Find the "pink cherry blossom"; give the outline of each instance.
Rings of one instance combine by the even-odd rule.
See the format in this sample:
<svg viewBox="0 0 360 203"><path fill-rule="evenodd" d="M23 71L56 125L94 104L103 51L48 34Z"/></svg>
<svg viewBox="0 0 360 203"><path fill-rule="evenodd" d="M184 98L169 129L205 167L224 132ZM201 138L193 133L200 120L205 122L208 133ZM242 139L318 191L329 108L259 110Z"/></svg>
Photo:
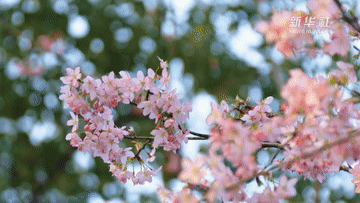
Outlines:
<svg viewBox="0 0 360 203"><path fill-rule="evenodd" d="M155 136L153 144L153 148L154 146L155 148L159 146L160 145L169 143L168 142L168 133L164 128L161 128L153 130L150 134L151 134Z"/></svg>
<svg viewBox="0 0 360 203"><path fill-rule="evenodd" d="M211 102L211 106L212 110L210 115L207 117L206 121L207 125L211 125L216 122L218 122L222 120L222 114L221 110L217 104L215 102Z"/></svg>
<svg viewBox="0 0 360 203"><path fill-rule="evenodd" d="M160 68L165 69L169 66L167 62L162 60L162 59L158 57L158 58L160 61Z"/></svg>
<svg viewBox="0 0 360 203"><path fill-rule="evenodd" d="M72 133L67 134L65 139L68 140L70 140L70 145L74 147L78 147L82 142L82 140L77 133L72 132Z"/></svg>
<svg viewBox="0 0 360 203"><path fill-rule="evenodd" d="M115 77L114 79L114 72L110 72L109 76L102 76L102 82L103 80L102 87L106 92L110 92L114 91L115 87L114 86Z"/></svg>
<svg viewBox="0 0 360 203"><path fill-rule="evenodd" d="M105 163L111 163L109 159L108 155L111 149L111 147L109 143L108 142L98 141L95 145L95 147L93 155L95 157L101 157Z"/></svg>
<svg viewBox="0 0 360 203"><path fill-rule="evenodd" d="M285 175L281 175L280 177L279 184L276 189L276 194L281 198L287 198L292 197L296 195L296 191L294 187L297 181L296 177L289 180L287 178Z"/></svg>
<svg viewBox="0 0 360 203"><path fill-rule="evenodd" d="M337 76L343 84L347 84L347 82L352 83L356 83L357 79L357 78L354 66L350 64L346 63L342 61L338 61L336 64L342 72L335 72L338 74ZM346 81L341 81L344 80Z"/></svg>
<svg viewBox="0 0 360 203"><path fill-rule="evenodd" d="M142 108L143 110L143 114L144 116L149 115L149 118L152 119L156 118L157 114L157 108L154 104L153 102L149 101L142 101L144 102L140 102L137 106L138 108Z"/></svg>
<svg viewBox="0 0 360 203"><path fill-rule="evenodd" d="M60 95L59 98L61 100L65 100L64 107L62 108L66 108L69 107L69 103L71 103L72 97L72 92L70 90L70 86L66 85L64 86L62 86L60 90L61 93L64 93Z"/></svg>
<svg viewBox="0 0 360 203"><path fill-rule="evenodd" d="M295 69L290 71L291 78L288 81L284 87L282 93L282 97L288 100L288 106L286 113L289 114L295 113L300 111L304 111L307 113L312 113L315 109L319 107L320 101L327 93L327 87L325 81L321 82L315 79L308 76L299 69Z"/></svg>
<svg viewBox="0 0 360 203"><path fill-rule="evenodd" d="M333 0L309 0L307 4L308 8L312 11L313 11L317 18L318 17L325 17L334 18L339 16L340 15L340 11L339 9Z"/></svg>
<svg viewBox="0 0 360 203"><path fill-rule="evenodd" d="M130 150L133 148L129 147L127 148L119 148L118 152L117 153L121 155L121 162L124 166L125 165L129 157L133 157L135 156L133 152Z"/></svg>
<svg viewBox="0 0 360 203"><path fill-rule="evenodd" d="M132 172L124 170L122 170L116 166L112 163L110 165L110 169L109 171L113 173L113 174L116 178L118 180L124 182L122 183L126 183L128 179L132 179L134 177L132 173Z"/></svg>
<svg viewBox="0 0 360 203"><path fill-rule="evenodd" d="M141 171L136 174L136 177L138 178L138 182L139 184L143 184L146 182L144 181L151 182L152 182L152 176L155 176L160 169L161 171L161 167L159 168L155 171L153 171L147 168L144 169L144 171Z"/></svg>
<svg viewBox="0 0 360 203"><path fill-rule="evenodd" d="M151 152L152 153L148 153L148 160L147 158L146 163L149 162L153 162L155 160L155 156L156 148L153 148Z"/></svg>
<svg viewBox="0 0 360 203"><path fill-rule="evenodd" d="M101 82L100 80L94 80L92 77L88 76L83 80L84 82L85 83L81 85L80 89L88 94L90 94L90 99L93 100L96 98L96 88L100 86Z"/></svg>
<svg viewBox="0 0 360 203"><path fill-rule="evenodd" d="M333 39L332 42L328 43L325 43L324 47L324 51L329 54L332 55L338 54L344 56L347 54L350 49L351 41L353 41L348 38L337 37Z"/></svg>
<svg viewBox="0 0 360 203"><path fill-rule="evenodd" d="M356 186L355 192L358 193L360 193L360 164L357 163L354 167L355 168L349 169L349 171L350 173L354 175L355 175L355 179L352 180L352 181Z"/></svg>
<svg viewBox="0 0 360 203"><path fill-rule="evenodd" d="M169 74L168 73L167 69L165 67L162 71L162 79L161 77L160 81L166 88L170 88L170 82L171 78Z"/></svg>
<svg viewBox="0 0 360 203"><path fill-rule="evenodd" d="M268 97L264 100L260 102L258 101L256 101L256 102L263 112L269 112L267 113L271 112L271 110L270 106L267 106L275 99L271 96L269 97Z"/></svg>
<svg viewBox="0 0 360 203"><path fill-rule="evenodd" d="M78 115L76 115L72 112L70 110L70 114L72 118L72 120L67 121L67 125L69 126L73 126L72 131L73 132L75 132L78 128L78 126L79 122Z"/></svg>
<svg viewBox="0 0 360 203"><path fill-rule="evenodd" d="M124 127L118 128L117 127L112 129L112 131L115 136L116 137L121 140L123 140L124 137L130 134L131 133L125 130L126 126L122 126Z"/></svg>
<svg viewBox="0 0 360 203"><path fill-rule="evenodd" d="M186 203L190 202L195 203L200 203L200 201L192 192L189 188L184 188L181 192L176 195L174 199L176 199L173 201L180 203Z"/></svg>
<svg viewBox="0 0 360 203"><path fill-rule="evenodd" d="M68 75L64 77L60 77L60 80L65 84L70 84L75 87L78 87L79 84L78 81L81 77L80 68L79 66L74 69L70 68L68 68L66 70L67 74Z"/></svg>
<svg viewBox="0 0 360 203"><path fill-rule="evenodd" d="M186 181L192 184L196 184L195 185L199 184L201 180L205 177L206 173L206 172L202 166L205 160L204 157L197 157L195 161L191 161L189 158L185 158L183 159L181 164L183 169L179 175L179 179L183 181Z"/></svg>

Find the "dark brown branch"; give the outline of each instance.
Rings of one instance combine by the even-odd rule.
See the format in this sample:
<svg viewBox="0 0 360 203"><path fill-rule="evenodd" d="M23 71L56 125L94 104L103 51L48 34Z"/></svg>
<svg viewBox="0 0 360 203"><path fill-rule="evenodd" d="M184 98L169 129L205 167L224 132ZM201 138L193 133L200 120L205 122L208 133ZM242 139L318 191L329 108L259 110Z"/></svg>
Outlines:
<svg viewBox="0 0 360 203"><path fill-rule="evenodd" d="M277 143L263 142L261 148L274 148L283 149L285 148L281 145L283 144ZM123 138L126 139L130 139L135 140L133 139L146 140L150 140L150 141L154 140L154 137L147 137L131 136L127 136ZM206 138L200 137L188 137L188 140L206 140Z"/></svg>
<svg viewBox="0 0 360 203"><path fill-rule="evenodd" d="M154 140L154 137L145 137L131 136L125 136L124 139L133 139L148 140Z"/></svg>
<svg viewBox="0 0 360 203"><path fill-rule="evenodd" d="M140 159L139 155L142 150L145 149L146 145L152 141L150 140L148 140L148 141L143 144L143 145L135 155L135 158Z"/></svg>
<svg viewBox="0 0 360 203"><path fill-rule="evenodd" d="M265 169L269 167L273 162L277 156L280 152L281 150L282 152L282 148L278 148L275 153L274 153L272 157L268 163L264 168Z"/></svg>
<svg viewBox="0 0 360 203"><path fill-rule="evenodd" d="M150 140L150 141L154 140L154 137L145 137L131 136L127 136L123 138L126 139L134 139L132 140L136 139L145 140ZM206 140L206 139L199 137L188 137L188 140Z"/></svg>
<svg viewBox="0 0 360 203"><path fill-rule="evenodd" d="M341 165L339 170L342 170L350 173L349 168L350 170L350 167L343 165Z"/></svg>
<svg viewBox="0 0 360 203"><path fill-rule="evenodd" d="M209 138L209 135L205 134L198 133L191 131L190 130L190 134L198 136L202 138L207 139Z"/></svg>
<svg viewBox="0 0 360 203"><path fill-rule="evenodd" d="M360 33L360 25L358 23L358 18L355 16L348 16L342 7L342 5L339 0L334 0L334 1L340 10L342 14L343 17L342 18L351 26L359 33Z"/></svg>
<svg viewBox="0 0 360 203"><path fill-rule="evenodd" d="M269 147L273 148L284 149L284 146L282 144L278 143L263 142L261 148L269 148Z"/></svg>
<svg viewBox="0 0 360 203"><path fill-rule="evenodd" d="M137 104L131 101L130 100L130 104L131 104L137 107Z"/></svg>

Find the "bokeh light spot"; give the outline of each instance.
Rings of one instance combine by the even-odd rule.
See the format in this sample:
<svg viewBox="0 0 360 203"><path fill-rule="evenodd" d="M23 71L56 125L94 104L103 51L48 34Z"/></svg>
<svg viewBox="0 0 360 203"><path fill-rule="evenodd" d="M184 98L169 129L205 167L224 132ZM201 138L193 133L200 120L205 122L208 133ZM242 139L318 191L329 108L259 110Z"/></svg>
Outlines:
<svg viewBox="0 0 360 203"><path fill-rule="evenodd" d="M27 13L33 13L37 12L40 8L40 3L38 1L32 0L25 0L24 2L23 0L22 6L22 10Z"/></svg>
<svg viewBox="0 0 360 203"><path fill-rule="evenodd" d="M130 3L124 3L120 5L115 9L118 16L121 17L127 17L133 14L134 8L132 4Z"/></svg>
<svg viewBox="0 0 360 203"><path fill-rule="evenodd" d="M94 64L93 63L89 61L84 61L86 62L82 63L81 68L82 72L87 75L90 75L94 73L96 68Z"/></svg>
<svg viewBox="0 0 360 203"><path fill-rule="evenodd" d="M58 0L53 4L53 8L56 13L61 14L68 12L69 8L68 6L68 2L64 0Z"/></svg>
<svg viewBox="0 0 360 203"><path fill-rule="evenodd" d="M87 19L85 17L81 16L75 16L70 18L68 26L68 32L72 37L76 38L80 38L84 37L89 33L90 29L89 23Z"/></svg>
<svg viewBox="0 0 360 203"><path fill-rule="evenodd" d="M40 92L44 91L45 89L48 85L48 83L42 78L35 78L32 83L32 87L36 90Z"/></svg>
<svg viewBox="0 0 360 203"><path fill-rule="evenodd" d="M15 79L19 77L20 75L20 70L17 66L15 62L18 59L13 59L9 62L8 63L6 67L6 71L5 72L8 78L11 79Z"/></svg>
<svg viewBox="0 0 360 203"><path fill-rule="evenodd" d="M20 37L18 41L18 44L21 50L21 51L25 52L31 49L32 44L30 40L31 39L29 39L25 37Z"/></svg>
<svg viewBox="0 0 360 203"><path fill-rule="evenodd" d="M116 30L114 39L119 42L123 42L123 43L128 41L133 37L133 33L131 29L129 28L121 28L117 30Z"/></svg>
<svg viewBox="0 0 360 203"><path fill-rule="evenodd" d="M73 156L74 162L74 166L76 171L80 172L81 171L85 171L89 170L94 167L95 163L94 159L91 155L90 153L85 153L80 151L76 151Z"/></svg>
<svg viewBox="0 0 360 203"><path fill-rule="evenodd" d="M92 40L90 44L90 48L92 52L96 53L100 53L102 52L104 48L104 44L102 40L98 38L97 38L93 40Z"/></svg>
<svg viewBox="0 0 360 203"><path fill-rule="evenodd" d="M142 50L150 54L156 49L156 44L154 40L152 38L148 37L143 37L139 42L141 50Z"/></svg>
<svg viewBox="0 0 360 203"><path fill-rule="evenodd" d="M9 9L14 6L15 6L21 2L21 0L1 0L0 3L0 10L5 10Z"/></svg>
<svg viewBox="0 0 360 203"><path fill-rule="evenodd" d="M57 107L59 102L57 97L54 93L50 93L46 95L44 99L44 102L47 108L52 109L56 108Z"/></svg>
<svg viewBox="0 0 360 203"><path fill-rule="evenodd" d="M22 12L18 11L17 11L15 12L14 12L11 18L12 24L16 26L21 26L19 25L23 24L25 17L24 19L24 14Z"/></svg>
<svg viewBox="0 0 360 203"><path fill-rule="evenodd" d="M36 106L40 105L42 99L41 98L40 94L38 93L32 93L29 98L29 101L32 106Z"/></svg>

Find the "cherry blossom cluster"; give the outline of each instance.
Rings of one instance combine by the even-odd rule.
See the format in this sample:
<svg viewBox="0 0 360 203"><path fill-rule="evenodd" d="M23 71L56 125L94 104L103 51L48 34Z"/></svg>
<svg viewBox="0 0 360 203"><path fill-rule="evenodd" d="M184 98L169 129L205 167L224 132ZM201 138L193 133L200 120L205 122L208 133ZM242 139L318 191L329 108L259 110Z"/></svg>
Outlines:
<svg viewBox="0 0 360 203"><path fill-rule="evenodd" d="M352 65L341 61L336 63L339 69L329 73L329 77L321 76L313 79L298 69L290 71L290 78L284 87L281 96L286 100L282 106L283 114L272 116L270 105L274 97L269 97L257 103L256 107L250 107L238 97L233 109L223 100L219 105L211 102L212 112L206 119L207 125L213 125L209 138L211 144L207 155L199 157L193 161L187 158L182 160L182 169L178 179L188 183L188 187L179 192L172 193L159 188L160 197L167 201L184 201L189 199L199 201L192 191L197 188L206 191L205 198L208 202L215 202L219 197L224 201L247 201L251 202L271 200L276 202L281 199L294 196L296 179L288 179L283 175L273 190L268 185L264 192L250 197L245 191L246 182L261 176L269 177L271 173L269 169L256 163L256 153L264 147L264 143L276 143L278 148L283 149L285 160L272 160L274 165L283 170L289 170L322 181L330 174L338 171L344 161L352 163L359 158L360 140L352 135L356 129L351 120L358 120L359 110L350 102L343 100L341 86L358 81ZM186 135L190 133L183 125L189 116L192 105L180 102L181 97L174 90L170 91L164 88L169 86L170 77L167 72L167 64L161 60L162 77L156 75L150 68L146 77L139 71L135 79L124 71L119 72L122 78L116 79L113 72L97 80L89 76L81 80L80 68L67 69L67 75L60 78L65 85L61 88L60 100L65 100L64 107L71 107L71 119L66 124L72 126L72 132L65 136L72 146L84 152L93 152L94 157L101 157L105 163L110 163L110 170L120 182L130 180L135 184L143 184L152 181L152 177L161 169L153 170L146 167L146 163L154 161L156 148L161 146L166 150L175 152L181 148L181 142L187 142ZM144 162L139 149L135 155L131 147L121 148L118 143L125 138L131 138L132 129L126 130L126 126L115 127L112 111L120 102L134 105L143 110L143 115L155 120L156 126L150 133L154 135L152 144L153 149ZM141 164L141 171L128 171L128 165L136 160ZM82 132L79 128L79 114L86 123ZM156 87L156 80L160 80L160 86ZM352 172L357 173L355 168Z"/></svg>
<svg viewBox="0 0 360 203"><path fill-rule="evenodd" d="M299 69L290 70L290 78L282 89L281 96L284 100L281 106L281 112L274 114L269 106L274 98L270 96L261 101L256 101L257 105L253 107L237 97L234 104L230 105L224 101L219 104L211 102L212 111L205 122L212 126L210 134L202 138L211 140L207 155L198 155L195 161L185 157L181 162L182 170L177 178L188 184L181 191L172 192L162 187L158 188L158 193L163 202L198 202L202 200L212 203L220 199L224 202L278 202L282 199L296 196L295 186L297 179L288 179L284 174L277 180L273 180L271 171L278 168L284 171L292 171L321 182L325 180L327 175L344 169L344 162L350 165L360 158L360 139L358 130L360 110L351 99L343 99L343 87L351 83L356 83L357 79L354 66L338 60L337 68L326 75L322 75L312 78ZM65 101L64 107L71 107L71 119L67 123L73 130L66 137L71 145L85 152L92 152L95 157L101 157L105 162L110 164L110 171L121 181L131 180L134 185L152 181L152 177L162 168L151 170L145 164L154 160L156 148L161 147L168 151L177 152L183 143L187 143L189 131L184 125L191 109L191 104L180 102L181 96L174 90L168 90L170 78L167 68L168 64L160 59L161 76L157 75L152 69L148 69L146 78L142 72L138 72L136 78L132 78L128 72L120 71L121 79L116 78L113 72L99 80L88 76L83 79L79 67L67 70L67 76L61 77L62 83L60 99ZM264 33L267 42L274 42L276 47L287 56L293 56L300 51L304 51L313 56L317 53L337 54L344 56L349 52L352 33L356 27L343 25L340 15L346 20L345 8L337 5L338 0L308 0L309 13L297 11L275 11L270 22L261 22L256 25L257 30ZM155 120L156 127L149 133L153 136L134 153L131 147L122 148L118 145L124 138L137 139L130 134L134 130L115 126L112 111L120 103L135 105L142 110L143 115ZM329 42L323 41L322 50L315 46L313 34L298 32L289 32L290 19L294 16L300 16L302 22L312 16L329 17L332 22L328 28L331 34ZM283 159L276 159L277 152L266 166L259 165L256 160L257 152L273 146L283 153ZM266 184L264 192L249 196L245 189L247 181L255 180L260 184L263 180L274 183L274 188ZM360 167L358 163L352 168L345 169L356 176L352 182L357 186L355 192L360 193ZM140 153L151 140L153 149L145 161ZM141 171L128 171L128 165L136 160L141 164ZM83 131L79 129L79 114L86 123ZM194 194L195 189L204 194L204 200Z"/></svg>
<svg viewBox="0 0 360 203"><path fill-rule="evenodd" d="M189 185L180 192L173 193L159 188L160 197L167 201L184 201L189 199L199 201L192 191L197 188L206 191L205 198L208 202L215 202L219 197L223 200L236 202L245 201L253 202L271 200L275 202L295 195L296 178L288 180L285 176L281 176L277 185L273 190L268 185L264 192L250 197L245 191L246 182L261 176L270 177L270 169L256 163L256 153L267 146L263 143L275 143L279 149L283 149L285 160L273 160L273 165L284 170L296 171L300 174L322 181L330 174L339 170L343 162L354 163L360 153L360 140L353 122L358 120L359 111L354 104L343 99L341 86L357 81L354 66L341 61L336 63L339 69L331 72L326 76L311 78L299 69L290 70L290 78L280 94L286 100L282 106L283 112L272 117L270 105L274 97L269 97L257 103L256 107L249 107L246 103L238 99L233 109L223 100L219 105L211 102L212 112L206 119L207 125L213 125L209 138L211 142L208 154L193 161L187 158L182 160L182 170L178 177ZM133 180L134 185L152 181L152 177L161 169L153 170L146 167L145 163L154 161L156 148L160 146L174 152L181 147L181 142L187 142L186 136L190 132L183 126L191 108L190 104L181 104L179 95L166 89L169 76L166 69L167 64L161 60L162 77L158 76L150 68L146 77L139 71L136 79L131 77L127 72L120 71L122 78L116 79L113 73L96 80L88 76L82 80L79 67L67 70L67 76L60 77L65 85L61 88L60 99L65 100L65 107L71 107L71 119L66 123L72 127L72 132L65 136L72 146L84 152L93 152L94 157L101 157L105 162L110 164L110 171L121 181ZM121 102L135 105L143 110L143 115L155 120L156 128L151 131L153 138L153 149L144 162L139 152L134 154L131 147L125 148L119 147L120 141L131 136L132 129L126 130L126 126L119 128L114 125L112 111ZM127 170L128 164L134 162L135 158L141 165L141 171L136 173ZM83 117L86 124L83 131L79 130L79 115ZM349 171L357 175L358 168ZM160 80L160 86L156 87L156 80ZM356 178L353 183L359 184Z"/></svg>
<svg viewBox="0 0 360 203"><path fill-rule="evenodd" d="M291 70L289 79L282 91L281 95L285 101L281 106L283 112L270 119L271 108L268 106L274 98L267 98L255 107L241 106L244 102L238 102L232 112L225 100L219 104L211 103L212 111L206 121L208 125L214 125L210 133L211 144L207 155L198 157L194 162L186 158L182 162L182 171L178 177L189 184L186 188L187 194L191 195L190 189L200 188L206 191L205 198L208 202L215 202L219 198L223 201L242 202L277 202L281 199L291 197L296 194L295 186L297 179L288 180L284 175L280 177L278 185L272 190L268 185L262 193L249 197L244 189L246 182L255 179L259 181L258 176L271 177L271 169L280 168L284 170L294 171L322 182L327 175L344 169L343 163L353 164L359 157L360 141L358 132L360 110L354 105L353 100L344 100L342 88L350 83L356 83L357 79L354 66L339 60L336 64L338 69L330 72L327 76L310 77L299 69ZM350 48L351 36L359 36L353 34L355 26L349 27L343 24L340 19L340 13L346 19L346 14L343 7L336 5L337 1L327 0L317 1L311 0L307 3L311 13L306 13L298 11L279 11L275 10L271 22L261 22L256 25L257 29L265 34L267 42L274 42L276 47L287 56L294 56L297 51L304 51L313 56L317 53L337 54L345 56ZM328 28L331 34L329 43L324 40L322 50L313 46L314 40L312 34L300 32L289 32L290 18L297 15L301 17L301 21L313 15L320 17L329 16L332 23ZM285 159L275 160L276 155L266 167L256 164L256 152L269 146L278 148L283 151ZM360 168L358 163L354 169L345 169L357 177L352 181L357 187L355 192L360 193ZM175 198L180 193L172 193L162 192L161 198ZM206 177L210 172L212 181ZM234 111L240 111L237 115Z"/></svg>
<svg viewBox="0 0 360 203"><path fill-rule="evenodd" d="M276 48L284 54L285 56L290 57L295 55L299 52L304 52L308 55L314 57L320 54L326 53L332 55L338 54L344 56L347 54L350 49L350 43L357 37L352 37L356 31L352 26L349 26L341 22L341 11L333 0L309 0L307 3L310 13L306 13L301 11L291 10L274 10L272 17L270 22L262 21L256 23L255 28L260 32L265 34L265 38L268 43L274 43ZM291 26L291 18L298 17L300 22L308 22L309 24L311 18L326 18L326 24L320 27L319 25L314 24L314 28L310 28L309 25L297 26ZM315 41L312 32L306 31L311 29L325 29L330 35L330 39L322 41L322 47L315 46Z"/></svg>
<svg viewBox="0 0 360 203"><path fill-rule="evenodd" d="M181 96L174 90L168 90L164 88L170 88L170 77L167 70L168 64L160 59L160 67L162 70L162 76L156 75L152 69L148 69L148 75L145 77L143 73L139 71L136 78L132 78L128 72L120 71L121 78L115 78L115 74L112 72L107 76L102 76L101 80L95 79L90 76L83 78L80 72L80 67L66 69L67 75L59 79L65 84L61 88L60 92L62 93L59 98L65 101L64 108L71 107L70 115L72 119L67 122L67 125L72 126L72 132L66 136L66 140L70 140L71 145L81 151L86 152L92 152L94 157L101 157L105 163L109 163L111 172L115 175L118 180L125 182L130 179L136 184L144 184L146 181L151 182L153 177L161 168L154 170L150 170L144 165L154 160L155 149L161 146L166 150L175 152L181 148L181 142L187 142L186 135L190 133L182 126L188 117L191 110L191 104L186 103L182 104L180 100ZM151 131L154 140L152 144L153 148L152 152L148 154L148 158L145 162L139 152L143 149L138 149L138 153L134 154L131 147L125 148L120 148L119 143L125 138L131 138L130 134L133 129L126 130L126 126L118 127L114 124L112 110L118 106L119 102L126 104L132 104L143 110L143 115L155 120L156 125L155 129ZM141 171L135 173L127 170L128 164L135 160L142 166ZM79 114L86 123L83 130L79 130ZM160 86L156 86L156 81L160 81Z"/></svg>
<svg viewBox="0 0 360 203"><path fill-rule="evenodd" d="M278 199L283 199L292 197L296 195L296 191L294 187L297 181L297 179L296 178L288 179L285 175L281 175L279 179L279 182L277 186L276 186L273 191L268 185L263 192L264 193L255 193L253 197L250 198L248 202L259 202L263 203L270 202L277 202L280 200Z"/></svg>
<svg viewBox="0 0 360 203"><path fill-rule="evenodd" d="M291 17L295 16L299 16L303 22L308 15L301 11L284 11L274 10L272 17L270 22L262 21L258 22L255 26L256 30L262 33L265 33L265 38L268 43L274 43L276 48L283 53L286 57L294 56L295 51L303 51L305 44L309 44L314 42L313 36L309 33L302 33L301 30L303 28L297 27L291 28L295 31L290 32L290 25Z"/></svg>
<svg viewBox="0 0 360 203"><path fill-rule="evenodd" d="M278 185L272 190L268 185L263 193L249 197L245 191L245 183L260 176L270 177L270 166L284 170L294 171L322 182L326 178L326 174L330 174L339 171L345 161L350 164L354 163L359 158L360 140L356 125L351 121L358 121L360 113L359 109L351 102L343 99L341 87L346 84L356 82L357 80L354 67L350 64L341 61L337 62L338 69L329 73L327 77L323 76L311 78L299 69L290 70L290 78L284 87L281 96L286 100L282 106L283 113L270 118L272 97L267 98L248 110L245 103L237 103L232 111L240 111L236 114L231 111L229 105L223 100L220 105L211 102L212 111L206 121L208 125L213 125L209 139L211 143L208 154L204 156L199 156L196 160L192 161L186 158L182 162L182 171L179 176L180 180L188 182L190 186L195 186L206 189L205 199L209 202L215 202L220 197L223 201L274 202L296 195L295 186L297 179L288 179L284 176L280 177ZM283 150L284 160L274 160L266 167L257 164L255 160L257 151L267 147L266 143L279 144L275 147ZM360 188L360 181L358 181L359 167L349 170L358 177L352 181ZM211 174L212 180L207 178L206 174Z"/></svg>
<svg viewBox="0 0 360 203"><path fill-rule="evenodd" d="M276 202L280 199L292 197L296 194L295 186L297 179L288 180L284 175L280 177L279 182L272 191L268 185L263 194L256 194L251 197L245 192L246 181L252 178L260 168L254 160L257 143L253 139L252 142L245 141L241 144L236 140L232 140L227 137L226 145L220 141L212 142L207 156L199 156L193 161L187 158L183 159L182 164L183 171L179 174L179 179L188 183L188 186L184 188L181 192L170 193L163 189L157 193L166 202L172 202L178 198L180 198L179 195L186 192L187 197L195 199L195 197L190 190L199 189L206 192L205 199L209 202L216 202L219 198L225 202L240 202L244 201L251 202L270 202ZM226 137L228 132L233 128L228 129L224 127L228 131L217 135L220 137ZM233 137L250 137L237 131L238 135ZM225 165L225 160L229 160L233 166ZM238 158L231 159L230 153ZM231 147L232 152L225 152ZM206 174L211 174L213 181ZM237 126L242 126L241 121ZM232 122L224 118L224 121ZM243 129L247 128L243 125ZM235 173L232 171L236 169Z"/></svg>
<svg viewBox="0 0 360 203"><path fill-rule="evenodd" d="M210 134L210 138L211 143L208 154L204 157L200 156L196 160L192 161L186 158L182 162L182 171L179 176L180 180L187 182L191 185L206 189L205 199L209 202L215 202L219 198L226 202L230 201L237 202L246 201L255 202L272 197L273 200L277 200L290 197L296 194L294 187L297 179L287 180L285 176L281 178L279 186L273 191L267 188L265 193L259 194L249 197L245 191L246 181L253 179L262 168L256 162L256 154L257 150L261 149L263 141L275 141L280 140L282 130L277 127L279 123L278 118L269 119L266 113L270 113L271 109L269 105L274 98L269 97L264 100L256 103L259 104L238 119L232 116L229 105L223 100L220 105L211 102L212 110L206 121L210 125L214 125ZM210 173L213 181L205 176ZM237 106L236 110L242 111L241 107ZM225 165L226 161L232 163L229 165Z"/></svg>
<svg viewBox="0 0 360 203"><path fill-rule="evenodd" d="M328 78L323 77L311 78L299 70L290 71L291 77L282 91L282 95L288 102L288 106L284 113L284 123L297 126L296 130L291 134L282 142L287 144L284 155L288 160L295 159L291 162L284 166L283 170L288 170L295 171L318 180L321 182L326 178L326 174L331 174L339 170L341 164L345 161L352 163L359 158L360 140L356 137L350 137L356 134L356 126L351 122L359 119L358 115L359 109L351 102L342 99L342 92L338 85L344 85L344 81L353 82L357 81L353 65L342 62L337 62L339 69L330 73ZM308 154L319 149L322 149L320 153L316 153L308 158L303 158L299 160L300 154ZM340 80L333 80L334 72L341 76Z"/></svg>

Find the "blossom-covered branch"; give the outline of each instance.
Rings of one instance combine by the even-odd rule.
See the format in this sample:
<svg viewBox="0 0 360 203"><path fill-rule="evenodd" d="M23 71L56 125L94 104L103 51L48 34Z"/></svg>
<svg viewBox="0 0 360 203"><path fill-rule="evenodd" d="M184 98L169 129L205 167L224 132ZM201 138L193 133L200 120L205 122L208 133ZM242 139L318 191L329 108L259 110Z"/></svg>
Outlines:
<svg viewBox="0 0 360 203"><path fill-rule="evenodd" d="M143 184L151 181L153 176L161 169L153 170L146 165L154 160L156 149L160 147L167 151L177 152L189 140L210 140L210 146L206 155L201 154L194 160L187 158L182 159L182 170L179 175L180 180L189 184L179 193L160 188L161 197L170 202L186 197L194 202L200 202L193 194L193 189L200 188L205 194L204 199L214 203L219 197L222 201L277 202L281 199L296 195L295 186L297 179L288 179L282 174L273 190L268 185L262 194L256 194L251 197L245 192L246 183L254 179L261 183L259 176L271 177L272 170L279 168L285 171L293 171L322 182L326 179L326 175L342 170L348 171L356 175L360 174L360 167L349 168L343 165L344 161L351 164L360 158L360 137L354 122L360 123L360 110L354 104L360 101L358 96L343 100L343 87L358 82L354 65L341 61L336 62L337 68L326 75L312 78L299 69L290 70L290 77L280 94L284 101L281 105L281 112L274 114L270 106L274 98L270 96L261 101L256 101L256 106L251 106L237 97L231 111L227 101L211 102L211 112L205 122L212 127L208 135L190 131L184 126L192 108L190 103L182 103L180 95L174 90L170 90L168 63L160 59L161 76L149 68L146 76L140 70L133 79L128 72L120 71L121 78L116 78L113 72L99 79L94 79L89 76L82 78L79 68L67 69L67 75L61 78L63 85L60 98L65 101L65 107L71 107L71 120L66 123L72 127L72 132L66 136L71 145L85 152L91 152L110 164L110 170L120 182L130 180L135 184ZM258 23L256 28L264 33L267 42L274 42L276 47L288 57L295 56L300 50L312 54L315 50L321 53L347 55L351 41L347 27L339 19L341 12L349 20L344 11L330 8L337 8L336 1L317 2L313 0L308 3L310 13L294 11L275 11L271 21ZM120 102L133 105L142 110L142 114L155 121L155 126L150 133L150 137L132 135L132 130L127 130L127 126L118 127L114 123L112 112ZM314 45L314 39L311 33L288 33L292 14L299 14L301 19L306 19L314 15L318 17L325 13L333 23L328 29L334 31L331 35L331 42L324 42L323 51ZM278 149L267 166L259 165L256 160L258 151L271 147ZM132 147L122 148L118 144L124 139L139 140L134 142L138 151L134 154ZM128 171L128 165L137 160L141 167L140 172ZM83 117L86 124L83 133L79 127L79 116ZM360 192L360 181L357 177L353 181L358 187L356 191ZM276 160L276 155L281 151L285 157L281 160ZM151 152L146 152L146 146L151 143L152 148ZM187 137L190 133L197 137Z"/></svg>

